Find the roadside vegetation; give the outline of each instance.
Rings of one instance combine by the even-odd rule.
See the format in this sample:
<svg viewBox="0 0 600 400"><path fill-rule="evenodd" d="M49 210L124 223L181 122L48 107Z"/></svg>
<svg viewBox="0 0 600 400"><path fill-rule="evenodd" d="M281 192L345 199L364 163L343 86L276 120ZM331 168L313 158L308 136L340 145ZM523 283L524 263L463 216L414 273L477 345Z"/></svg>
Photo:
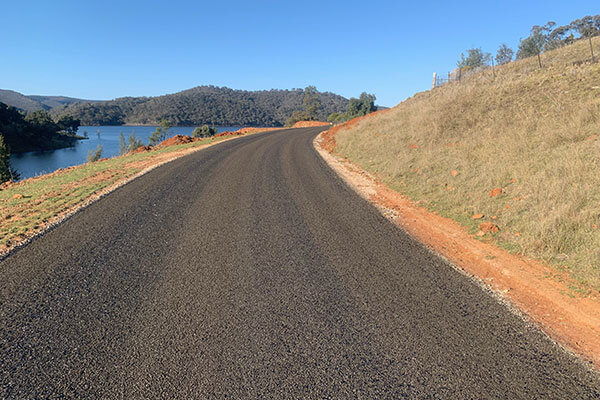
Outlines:
<svg viewBox="0 0 600 400"><path fill-rule="evenodd" d="M431 210L460 222L481 240L492 241L515 253L544 260L559 269L567 271L585 287L600 289L600 63L592 61L591 50L600 55L600 37L594 37L600 30L600 17L585 17L585 23L577 22L570 30L534 27L532 35L521 42L516 61L510 62L513 53L504 45L496 56L499 66L466 76L459 82L448 83L427 92L419 93L395 107L340 127L335 137L335 151L378 177L390 186ZM490 56L467 53L458 61L466 66L486 63ZM582 26L594 27L595 31L577 28Z"/></svg>
<svg viewBox="0 0 600 400"><path fill-rule="evenodd" d="M349 101L345 112L333 112L328 115L327 121L333 123L341 123L357 117L363 116L377 110L375 103L376 97L374 95L363 92L358 99L352 97ZM286 122L285 126L290 127L295 126L296 122L319 121L323 111L323 107L319 98L317 89L313 86L309 86L304 89L303 109L295 112L292 115Z"/></svg>
<svg viewBox="0 0 600 400"><path fill-rule="evenodd" d="M322 113L323 107L316 88L313 86L309 86L304 89L303 104L303 109L294 112L286 121L285 126L290 127L300 121L318 121L319 117Z"/></svg>
<svg viewBox="0 0 600 400"><path fill-rule="evenodd" d="M364 116L377 110L375 103L376 97L374 95L363 92L358 99L354 98L351 98L345 113L331 113L326 120L333 123L340 123L359 117Z"/></svg>
<svg viewBox="0 0 600 400"><path fill-rule="evenodd" d="M62 215L78 208L94 195L139 173L143 170L189 153L200 147L239 135L256 133L266 130L258 128L243 129L242 132L226 132L222 135L194 139L190 137L178 135L169 139L152 149L148 147L138 146L134 134L129 139L132 150L122 156L101 160L101 148L91 152L87 164L56 171L50 174L28 179L20 182L10 182L0 185L0 257L13 247L41 231ZM0 167L9 159L2 152L2 143L0 138Z"/></svg>

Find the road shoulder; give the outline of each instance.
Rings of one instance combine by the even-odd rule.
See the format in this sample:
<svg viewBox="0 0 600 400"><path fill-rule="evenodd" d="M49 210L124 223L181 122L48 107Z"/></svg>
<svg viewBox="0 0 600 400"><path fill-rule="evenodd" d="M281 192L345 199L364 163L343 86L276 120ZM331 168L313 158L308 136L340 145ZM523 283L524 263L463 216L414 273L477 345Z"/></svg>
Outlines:
<svg viewBox="0 0 600 400"><path fill-rule="evenodd" d="M532 320L552 339L568 351L581 356L588 365L600 369L600 300L597 296L579 297L569 295L570 279L566 274L559 274L556 270L537 261L520 257L496 246L477 240L455 221L437 215L419 206L405 196L391 189L358 166L329 152L321 147L324 131L314 139L313 145L325 162L352 188L362 197L376 206L384 216L418 240L431 250L450 262L456 269L472 278L485 288L491 289L498 299L509 305L514 311L524 313L524 318Z"/></svg>

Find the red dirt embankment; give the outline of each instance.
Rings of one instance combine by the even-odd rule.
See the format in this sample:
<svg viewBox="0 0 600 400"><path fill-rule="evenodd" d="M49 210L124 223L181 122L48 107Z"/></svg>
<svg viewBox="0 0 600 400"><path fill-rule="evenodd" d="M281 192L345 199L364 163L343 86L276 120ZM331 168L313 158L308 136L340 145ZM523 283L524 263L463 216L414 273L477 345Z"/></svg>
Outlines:
<svg viewBox="0 0 600 400"><path fill-rule="evenodd" d="M178 134L161 142L157 147L164 147L183 144L191 143L195 141L199 140L187 135L180 135Z"/></svg>
<svg viewBox="0 0 600 400"><path fill-rule="evenodd" d="M291 127L294 128L317 127L320 126L329 126L332 124L328 122L314 121L298 121Z"/></svg>
<svg viewBox="0 0 600 400"><path fill-rule="evenodd" d="M333 153L335 149L336 145L335 136L340 130L352 128L354 126L363 119L370 118L376 115L389 111L391 109L384 109L359 117L355 118L341 124L333 126L333 127L326 131L321 133L320 136L322 139L320 146L328 152Z"/></svg>
<svg viewBox="0 0 600 400"><path fill-rule="evenodd" d="M320 134L315 140L315 146L321 155L342 178L362 196L383 210L383 214L425 245L445 257L467 275L474 276L531 318L546 332L560 343L594 363L596 367L600 367L600 297L597 293L589 296L579 296L571 294L570 287L576 287L566 272L561 272L540 261L525 258L511 253L493 244L480 241L457 222L433 213L392 189L379 180L348 160L333 156L336 147L335 136L341 129L352 127L362 119L372 117L374 113L367 116L355 119Z"/></svg>

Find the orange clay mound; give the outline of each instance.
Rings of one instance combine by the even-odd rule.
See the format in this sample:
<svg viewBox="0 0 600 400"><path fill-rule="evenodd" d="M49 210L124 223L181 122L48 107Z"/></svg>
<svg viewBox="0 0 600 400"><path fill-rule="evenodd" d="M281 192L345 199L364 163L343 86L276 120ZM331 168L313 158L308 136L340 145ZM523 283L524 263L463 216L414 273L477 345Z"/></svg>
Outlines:
<svg viewBox="0 0 600 400"><path fill-rule="evenodd" d="M130 153L133 154L141 153L151 151L151 147L149 146L141 146L131 151Z"/></svg>
<svg viewBox="0 0 600 400"><path fill-rule="evenodd" d="M192 136L184 135L176 135L172 137L167 139L160 143L157 147L165 147L175 145L191 143L197 140L191 137Z"/></svg>
<svg viewBox="0 0 600 400"><path fill-rule="evenodd" d="M291 127L294 128L312 127L323 126L327 126L332 125L328 122L314 121L298 121Z"/></svg>

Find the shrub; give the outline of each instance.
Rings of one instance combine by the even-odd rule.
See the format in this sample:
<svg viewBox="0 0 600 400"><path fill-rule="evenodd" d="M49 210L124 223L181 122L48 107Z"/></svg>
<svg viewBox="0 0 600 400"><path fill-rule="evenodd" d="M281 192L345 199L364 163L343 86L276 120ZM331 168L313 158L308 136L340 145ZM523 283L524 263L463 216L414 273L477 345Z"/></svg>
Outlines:
<svg viewBox="0 0 600 400"><path fill-rule="evenodd" d="M103 147L99 145L97 145L97 149L94 151L95 150L90 150L88 153L87 160L88 164L90 162L95 162L99 160L101 158L103 150Z"/></svg>

